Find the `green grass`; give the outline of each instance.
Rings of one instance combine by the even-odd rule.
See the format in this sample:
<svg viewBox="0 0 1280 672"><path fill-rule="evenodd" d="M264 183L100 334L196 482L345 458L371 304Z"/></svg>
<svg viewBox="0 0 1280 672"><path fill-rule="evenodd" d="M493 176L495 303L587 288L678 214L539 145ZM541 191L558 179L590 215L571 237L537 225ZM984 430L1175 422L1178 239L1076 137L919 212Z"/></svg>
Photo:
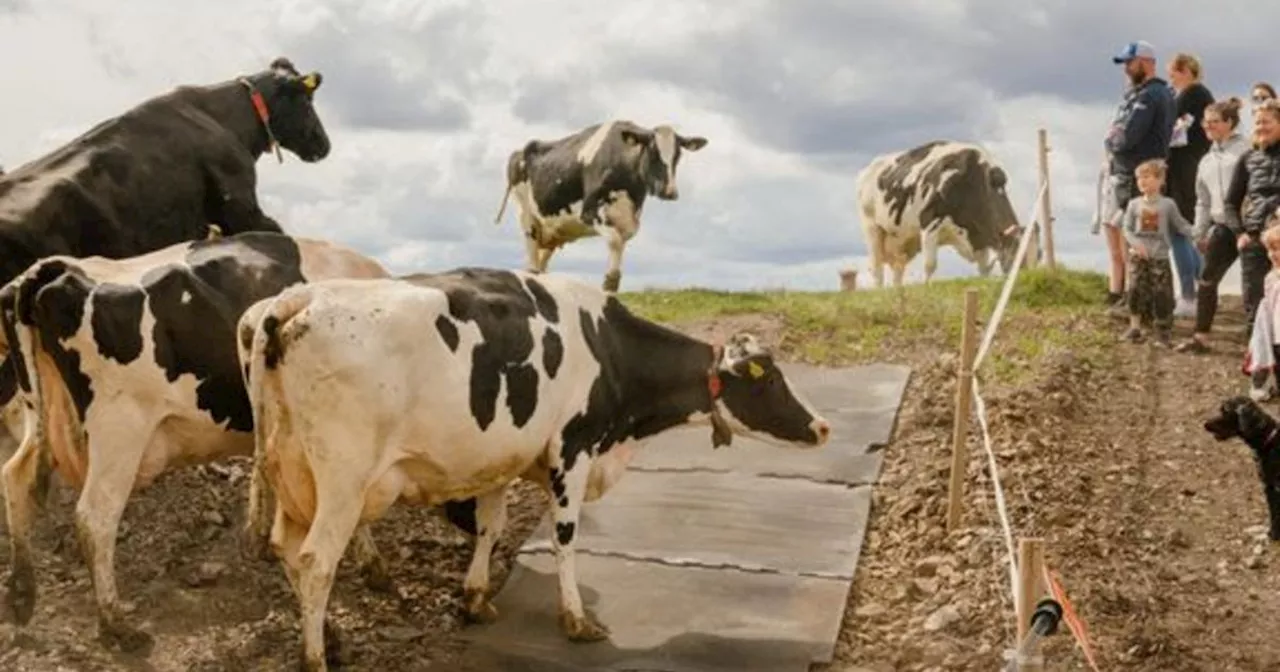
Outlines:
<svg viewBox="0 0 1280 672"><path fill-rule="evenodd" d="M668 323L747 314L769 314L781 317L788 327L781 347L788 354L814 362L839 363L887 358L916 340L932 342L952 352L959 344L965 289L979 289L979 321L986 322L1002 291L1003 277L939 280L929 285L911 285L901 289L860 289L852 293L782 291L728 292L697 288L624 292L620 297L634 311L648 318ZM1104 331L1091 328L1067 328L1073 317L1089 311L1097 313L1107 282L1102 274L1058 268L1055 272L1042 269L1023 270L1015 284L1004 319L1003 325L1017 324L1017 328L998 333L992 364L997 368L1017 367L1019 360L1031 360L1054 348L1081 349L1098 346L1112 337Z"/></svg>

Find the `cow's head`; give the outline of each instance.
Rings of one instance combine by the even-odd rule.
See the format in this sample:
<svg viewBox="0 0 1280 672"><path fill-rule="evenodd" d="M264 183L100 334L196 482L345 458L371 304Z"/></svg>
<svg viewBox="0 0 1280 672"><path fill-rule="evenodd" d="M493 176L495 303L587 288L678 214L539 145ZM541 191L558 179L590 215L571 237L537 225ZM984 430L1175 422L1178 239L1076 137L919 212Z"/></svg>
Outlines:
<svg viewBox="0 0 1280 672"><path fill-rule="evenodd" d="M313 105L313 97L324 79L319 71L300 75L289 59L280 56L271 63L268 71L250 79L254 88L260 92L269 118L269 130L277 143L307 162L315 162L325 158L329 154L331 147L327 133Z"/></svg>
<svg viewBox="0 0 1280 672"><path fill-rule="evenodd" d="M979 200L986 205L982 219L996 226L998 233L994 250L1003 273L1008 274L1012 267L1024 228L1018 221L1007 192L1007 174L1003 168L984 158L978 161L982 195Z"/></svg>
<svg viewBox="0 0 1280 672"><path fill-rule="evenodd" d="M639 164L648 192L664 200L674 201L678 199L678 190L676 180L676 173L682 150L697 151L707 145L707 139L697 136L688 137L682 136L666 125L659 126L652 130L631 125L620 130L624 140L641 147L641 154Z"/></svg>
<svg viewBox="0 0 1280 672"><path fill-rule="evenodd" d="M830 434L830 425L792 387L767 350L750 333L739 333L731 337L723 347L717 367L719 386L718 406L731 430L735 433L780 445L797 445L803 447L818 447L826 442Z"/></svg>

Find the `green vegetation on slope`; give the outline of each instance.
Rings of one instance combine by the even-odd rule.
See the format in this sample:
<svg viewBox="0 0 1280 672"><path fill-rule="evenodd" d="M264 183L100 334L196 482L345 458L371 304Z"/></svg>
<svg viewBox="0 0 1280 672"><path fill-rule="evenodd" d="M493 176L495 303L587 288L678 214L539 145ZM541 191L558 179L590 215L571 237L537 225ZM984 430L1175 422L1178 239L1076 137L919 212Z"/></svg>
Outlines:
<svg viewBox="0 0 1280 672"><path fill-rule="evenodd" d="M752 314L775 315L788 325L780 348L786 355L804 360L835 364L877 360L894 361L906 342L935 341L939 354L956 351L959 343L965 289L972 287L980 290L979 319L984 325L998 301L1004 278L995 276L986 279L968 278L935 281L929 285L910 285L901 289L864 289L853 292L802 292L790 291L728 292L694 288L679 290L649 290L621 293L622 300L640 315L662 322L676 324L703 319ZM996 370L1018 368L1019 363L1036 359L1049 350L1069 350L1079 354L1113 341L1107 330L1098 328L1097 317L1106 282L1102 274L1062 269L1052 272L1042 269L1024 270L1016 281L991 358Z"/></svg>

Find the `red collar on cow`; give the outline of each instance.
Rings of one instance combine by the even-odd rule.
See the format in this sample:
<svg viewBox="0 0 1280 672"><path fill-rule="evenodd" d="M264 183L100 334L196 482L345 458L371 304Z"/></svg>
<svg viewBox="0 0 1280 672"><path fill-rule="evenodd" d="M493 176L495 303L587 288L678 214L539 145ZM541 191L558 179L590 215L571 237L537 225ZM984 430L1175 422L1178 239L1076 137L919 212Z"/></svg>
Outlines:
<svg viewBox="0 0 1280 672"><path fill-rule="evenodd" d="M252 105L268 136L268 149L273 150L279 162L283 164L283 157L278 143L275 138L270 125L270 114L264 98L259 90L248 80L240 77L239 82L248 89Z"/></svg>
<svg viewBox="0 0 1280 672"><path fill-rule="evenodd" d="M723 387L719 366L724 349L722 344L714 344L712 348L712 359L710 367L707 373L707 382L710 401L709 417L712 428L712 439L713 449L732 444L733 434L720 412L717 402L720 398Z"/></svg>

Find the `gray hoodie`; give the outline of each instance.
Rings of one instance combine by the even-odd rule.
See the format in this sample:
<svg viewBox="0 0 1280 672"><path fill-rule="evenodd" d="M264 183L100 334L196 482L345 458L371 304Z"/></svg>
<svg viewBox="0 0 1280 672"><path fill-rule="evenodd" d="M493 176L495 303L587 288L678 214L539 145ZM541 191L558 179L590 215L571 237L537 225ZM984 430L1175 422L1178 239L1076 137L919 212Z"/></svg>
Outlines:
<svg viewBox="0 0 1280 672"><path fill-rule="evenodd" d="M1207 232L1213 222L1224 223L1226 219L1224 199L1232 178L1232 174L1240 157L1250 148L1250 142L1240 132L1234 132L1222 142L1214 142L1199 163L1195 184L1196 188L1196 201L1194 219L1194 236L1201 239Z"/></svg>

